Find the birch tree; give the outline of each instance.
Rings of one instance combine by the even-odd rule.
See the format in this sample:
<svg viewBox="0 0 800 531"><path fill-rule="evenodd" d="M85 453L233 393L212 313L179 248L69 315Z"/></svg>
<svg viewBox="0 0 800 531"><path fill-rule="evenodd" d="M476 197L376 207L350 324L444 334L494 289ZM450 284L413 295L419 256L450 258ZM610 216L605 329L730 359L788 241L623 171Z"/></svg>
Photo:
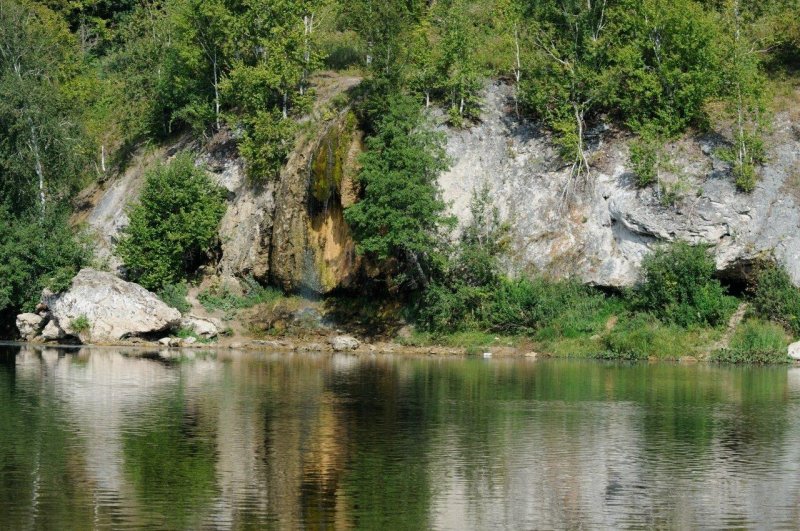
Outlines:
<svg viewBox="0 0 800 531"><path fill-rule="evenodd" d="M14 211L22 211L29 205L37 204L43 214L51 197L58 197L63 189L75 185L83 169L85 151L82 132L65 107L59 84L74 68L77 60L75 42L60 21L48 9L28 7L6 0L0 0L0 173L4 174L0 187L0 198L14 206Z"/></svg>
<svg viewBox="0 0 800 531"><path fill-rule="evenodd" d="M214 127L218 131L221 127L221 105L220 84L229 67L228 54L231 48L230 37L232 30L232 15L228 9L224 0L184 0L177 8L176 19L183 41L177 51L187 68L187 74L193 77L198 75L208 88L212 99ZM183 112L189 114L199 114L202 119L206 102L200 101L191 105L200 105L199 109L190 107Z"/></svg>
<svg viewBox="0 0 800 531"><path fill-rule="evenodd" d="M531 79L523 83L522 92L527 104L532 107L554 132L563 157L570 167L570 177L563 191L564 198L573 197L578 190L590 185L590 168L586 152L586 138L587 118L600 103L602 95L603 46L601 40L605 32L607 21L608 0L552 0L538 3L529 8L526 14L530 25L528 29L535 49Z"/></svg>
<svg viewBox="0 0 800 531"><path fill-rule="evenodd" d="M439 17L442 35L441 42L442 52L440 63L444 88L449 100L450 108L449 113L451 121L454 125L460 125L465 118L477 118L480 110L480 102L479 97L482 79L480 66L476 59L477 38L475 26L470 15L468 3L464 0L450 0L439 4Z"/></svg>
<svg viewBox="0 0 800 531"><path fill-rule="evenodd" d="M740 0L727 0L723 13L724 29L724 39L722 43L724 72L723 93L729 112L733 118L733 134L734 146L724 154L732 164L736 185L741 191L750 192L754 189L757 181L756 165L764 162L765 154L762 133L764 127L765 103L763 86L764 82L760 69L760 56L763 52L759 43L747 30L753 25L748 23L748 13Z"/></svg>

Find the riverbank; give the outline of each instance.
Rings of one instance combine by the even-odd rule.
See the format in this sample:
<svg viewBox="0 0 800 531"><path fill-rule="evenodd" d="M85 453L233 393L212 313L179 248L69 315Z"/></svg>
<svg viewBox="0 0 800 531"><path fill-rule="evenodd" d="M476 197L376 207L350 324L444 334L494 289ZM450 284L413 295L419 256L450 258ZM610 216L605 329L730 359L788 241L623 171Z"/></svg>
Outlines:
<svg viewBox="0 0 800 531"><path fill-rule="evenodd" d="M103 344L66 344L31 342L0 342L6 345L20 345L38 348L124 348L144 352L156 352L174 356L183 353L206 351L296 353L343 353L357 355L387 354L412 357L483 357L517 359L582 359L684 363L706 362L710 363L729 362L750 364L791 363L791 358L764 360L757 357L726 357L720 354L731 351L731 343L740 335L753 325L753 321L743 321L741 310L731 319L728 329L700 328L688 330L675 327L642 326L632 330L628 324L618 325L615 319L610 319L605 333L590 336L562 337L544 341L522 336L504 336L478 332L468 332L439 335L403 330L396 339L388 340L359 339L350 335L319 335L312 337L286 336L263 339L239 336L222 336L216 341L199 341L194 336L165 338L160 341L150 341L138 338Z"/></svg>

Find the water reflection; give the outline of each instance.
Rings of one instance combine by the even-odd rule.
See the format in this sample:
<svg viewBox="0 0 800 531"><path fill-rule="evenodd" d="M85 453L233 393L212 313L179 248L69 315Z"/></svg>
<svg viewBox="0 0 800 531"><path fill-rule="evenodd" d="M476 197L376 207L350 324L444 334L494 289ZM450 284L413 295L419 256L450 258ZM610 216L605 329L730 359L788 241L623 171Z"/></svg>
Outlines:
<svg viewBox="0 0 800 531"><path fill-rule="evenodd" d="M488 528L797 527L800 490L800 369L661 365L608 365L592 363L419 359L314 355L199 354L170 360L111 349L70 351L0 347L0 528L291 528L483 529Z"/></svg>

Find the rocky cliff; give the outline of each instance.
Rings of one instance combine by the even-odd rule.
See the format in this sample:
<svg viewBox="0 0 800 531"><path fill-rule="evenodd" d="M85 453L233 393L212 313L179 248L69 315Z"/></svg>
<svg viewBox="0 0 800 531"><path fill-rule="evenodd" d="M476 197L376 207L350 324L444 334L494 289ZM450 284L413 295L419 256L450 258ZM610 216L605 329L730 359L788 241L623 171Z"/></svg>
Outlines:
<svg viewBox="0 0 800 531"><path fill-rule="evenodd" d="M776 113L768 141L769 157L753 194L737 193L728 166L715 155L726 144L723 136L713 133L686 137L667 145L671 168L663 174L664 191L654 186L638 189L629 170L628 134L603 126L589 132L592 185L567 202L563 194L569 175L546 132L514 116L510 88L497 82L486 88L482 121L467 130L446 129L448 152L454 164L439 182L452 211L462 224L469 222L469 202L474 192L487 186L503 218L510 223L512 234L508 266L511 273L545 273L576 276L590 284L618 287L635 283L642 258L657 243L678 240L711 245L720 274L738 279L754 259L774 256L800 285L800 211L796 206L800 193L800 124L789 110ZM217 269L221 277L253 277L293 290L323 293L355 283L360 265L342 210L356 199L355 175L363 138L347 105L330 103L359 82L354 78L328 78L314 114L302 126L297 145L279 179L254 187L247 178L231 134L221 133L205 146L184 141L141 158L123 175L86 194L83 218L101 237L100 254L109 259L118 230L125 224L125 206L135 199L142 182L143 168L180 150L194 148L217 182L229 191L229 206L220 228L221 249Z"/></svg>
<svg viewBox="0 0 800 531"><path fill-rule="evenodd" d="M728 166L715 155L726 139L716 134L689 136L666 146L672 166L663 179L670 201L654 186L638 189L629 170L628 139L624 133L601 127L588 133L593 186L579 194L573 201L565 201L563 193L569 177L569 169L564 167L547 135L534 125L515 119L508 86L493 83L485 93L483 122L468 130L448 131L448 151L454 162L452 168L439 181L454 214L464 223L468 222L470 199L474 191L487 186L504 219L510 223L513 236L509 266L512 271L575 275L590 284L619 287L635 283L642 258L657 243L678 240L711 245L720 274L738 278L755 258L774 256L788 270L796 283L800 284L800 215L796 197L800 190L800 124L789 109L776 113L768 140L768 163L760 170L761 180L753 194L737 193Z"/></svg>
<svg viewBox="0 0 800 531"><path fill-rule="evenodd" d="M356 126L354 117L343 95L359 83L359 78L318 76L318 102L312 114L301 121L301 130L295 147L278 179L255 185L247 178L244 162L238 154L235 137L228 131L221 131L205 144L182 139L167 148L156 149L136 156L125 172L84 192L81 197L76 221L85 222L96 235L98 257L115 270L122 266L112 253L121 229L127 224L126 208L136 200L144 182L143 175L148 168L168 160L178 152L190 150L198 153L197 162L205 166L216 183L228 190L228 209L220 224L220 249L216 272L224 278L251 276L258 280L279 285L288 291L305 291L309 293L326 293L338 287L351 285L360 267L354 244L343 216L344 208L355 200L354 178L363 135Z"/></svg>

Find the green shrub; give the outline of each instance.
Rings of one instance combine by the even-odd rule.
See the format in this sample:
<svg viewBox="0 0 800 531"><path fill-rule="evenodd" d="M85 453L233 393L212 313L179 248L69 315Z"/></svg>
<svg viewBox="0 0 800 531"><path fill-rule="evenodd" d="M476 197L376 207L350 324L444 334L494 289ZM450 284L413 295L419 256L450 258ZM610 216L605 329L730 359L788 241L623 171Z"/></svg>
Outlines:
<svg viewBox="0 0 800 531"><path fill-rule="evenodd" d="M39 300L44 287L58 293L68 288L74 275L90 261L92 253L88 238L76 235L69 226L67 213L60 210L48 212L43 218L38 214L16 217L0 206L0 313L12 316L23 311L32 311Z"/></svg>
<svg viewBox="0 0 800 531"><path fill-rule="evenodd" d="M238 310L252 307L260 304L274 302L283 296L282 292L274 288L262 286L250 276L243 280L243 294L239 295L235 293L226 286L214 286L202 292L198 296L200 303L209 311L223 311L227 319L232 319Z"/></svg>
<svg viewBox="0 0 800 531"><path fill-rule="evenodd" d="M734 147L718 150L718 156L732 165L732 171L737 189L746 193L750 193L755 189L758 178L756 171L756 166L766 163L766 150L763 139L760 134L744 132L736 135ZM740 156L740 149L745 154Z"/></svg>
<svg viewBox="0 0 800 531"><path fill-rule="evenodd" d="M533 335L539 340L549 340L558 337L575 337L600 331L609 317L620 307L617 303L600 292L573 281L553 281L542 278L532 279L500 279L496 285L479 287L460 284L454 288L435 283L425 293L419 305L418 316L421 329L442 333L461 331L480 330L509 335Z"/></svg>
<svg viewBox="0 0 800 531"><path fill-rule="evenodd" d="M484 316L484 321L491 330L507 333L531 333L557 322L562 332L585 332L586 321L602 309L606 302L603 294L573 281L551 281L541 278L536 279L504 280L493 294Z"/></svg>
<svg viewBox="0 0 800 531"><path fill-rule="evenodd" d="M217 228L226 208L224 190L215 186L202 168L196 167L190 153L177 156L169 165L162 165L149 172L139 202L130 210L130 220L117 247L117 252L125 265L129 278L151 290L157 291L169 285L181 282L201 264L217 240Z"/></svg>
<svg viewBox="0 0 800 531"><path fill-rule="evenodd" d="M194 330L187 328L181 328L175 332L175 337L182 339L194 338L198 343L209 344L215 342L211 339L205 338L198 335Z"/></svg>
<svg viewBox="0 0 800 531"><path fill-rule="evenodd" d="M636 177L636 184L640 187L645 187L658 180L658 175L662 162L663 141L659 136L652 132L647 131L642 133L640 137L631 143L630 152L630 158L631 168Z"/></svg>
<svg viewBox="0 0 800 531"><path fill-rule="evenodd" d="M714 278L715 265L706 248L680 242L658 249L643 261L643 282L632 292L631 303L635 310L652 313L662 320L682 326L701 325L717 326L725 323L736 307L736 299L728 295L718 280Z"/></svg>
<svg viewBox="0 0 800 531"><path fill-rule="evenodd" d="M183 314L187 314L191 309L191 304L187 301L188 289L188 284L185 282L180 282L178 283L165 285L157 294L162 301L169 306L177 309Z"/></svg>
<svg viewBox="0 0 800 531"><path fill-rule="evenodd" d="M85 315L81 315L71 321L70 326L71 329L80 334L85 332L90 329L90 323L88 319Z"/></svg>
<svg viewBox="0 0 800 531"><path fill-rule="evenodd" d="M452 332L478 329L483 327L483 319L486 312L485 307L490 304L492 290L485 287L476 287L465 284L449 285L440 282L436 282L428 286L417 304L417 319L422 329L438 332Z"/></svg>
<svg viewBox="0 0 800 531"><path fill-rule="evenodd" d="M787 363L791 361L787 352L788 343L785 332L779 324L752 319L739 326L731 341L729 348L717 351L712 356L712 360L720 362L739 363L751 363L768 364Z"/></svg>
<svg viewBox="0 0 800 531"><path fill-rule="evenodd" d="M260 110L253 118L249 120L239 149L247 164L247 173L252 182L263 183L277 178L292 149L296 127L295 121L288 119L283 119L280 111L274 110L270 112Z"/></svg>
<svg viewBox="0 0 800 531"><path fill-rule="evenodd" d="M757 268L750 291L751 299L754 313L764 319L780 323L795 335L800 335L800 291L794 285L787 272L783 269L773 264L766 264Z"/></svg>

